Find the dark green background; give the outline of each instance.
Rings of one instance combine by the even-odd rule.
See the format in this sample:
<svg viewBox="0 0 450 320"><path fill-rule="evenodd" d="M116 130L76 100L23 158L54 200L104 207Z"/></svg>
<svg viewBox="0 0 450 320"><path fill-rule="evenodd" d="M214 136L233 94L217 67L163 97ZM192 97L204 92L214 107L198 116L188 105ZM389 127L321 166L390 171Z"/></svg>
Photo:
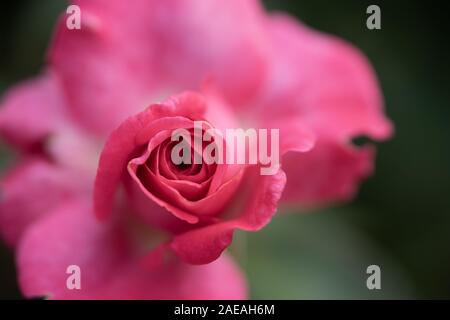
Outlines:
<svg viewBox="0 0 450 320"><path fill-rule="evenodd" d="M391 1L387 2L305 0L301 1L266 1L267 8L286 10L297 16L312 27L337 35L353 43L365 52L377 71L385 97L387 112L396 125L395 139L379 145L376 171L376 175L364 184L358 197L353 203L309 214L278 215L268 227L256 234L238 234L233 250L250 279L252 298L450 298L450 151L448 139L450 135L450 102L448 47L450 33L443 1ZM56 17L66 7L63 1L16 1L0 3L0 93L15 82L38 73L43 65L45 52ZM0 247L0 298L20 298L15 279L13 256L6 248ZM366 287L366 267L371 264L380 265L382 270L382 291L369 291ZM379 4L382 12L382 30L369 31L366 27L366 9L369 4ZM2 167L9 161L10 153L2 144L0 160Z"/></svg>

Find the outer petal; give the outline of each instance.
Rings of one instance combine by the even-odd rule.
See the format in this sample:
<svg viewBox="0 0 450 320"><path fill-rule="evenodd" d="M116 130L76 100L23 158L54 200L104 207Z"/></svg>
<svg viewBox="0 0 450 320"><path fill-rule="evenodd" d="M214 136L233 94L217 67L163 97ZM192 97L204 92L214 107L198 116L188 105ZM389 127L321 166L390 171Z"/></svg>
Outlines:
<svg viewBox="0 0 450 320"><path fill-rule="evenodd" d="M269 20L269 29L273 48L270 71L263 92L263 113L268 117L280 118L298 116L320 135L334 138L340 141L344 141L355 135L367 135L375 139L385 139L392 133L392 125L383 115L382 99L374 73L365 57L354 48L339 39L313 31L286 16L276 15Z"/></svg>
<svg viewBox="0 0 450 320"><path fill-rule="evenodd" d="M123 276L119 278L109 287L105 288L98 296L99 298L122 299L151 299L200 300L247 299L247 288L245 278L239 269L233 261L228 255L224 255L210 264L199 266L195 266L179 262L174 262L149 271L142 268L132 269L126 272Z"/></svg>
<svg viewBox="0 0 450 320"><path fill-rule="evenodd" d="M87 202L72 202L56 209L52 214L36 223L27 231L18 248L17 257L19 284L25 297L39 297L44 296L57 299L70 298L82 298L90 294L108 282L109 278L113 275L114 268L120 265L131 255L124 238L123 231L110 225L103 225L97 222ZM69 290L66 285L66 281L69 276L66 272L69 265L77 265L81 268L82 290Z"/></svg>
<svg viewBox="0 0 450 320"><path fill-rule="evenodd" d="M155 20L152 26L161 54L158 58L158 67L162 69L162 74L166 75L169 81L191 89L197 89L196 84L207 76L216 82L218 88L233 105L241 105L259 89L259 85L265 74L266 60L265 52L266 48L264 24L265 17L263 9L258 0L251 0L243 1L237 0L223 1L217 0L207 1L197 0L191 1L173 0L164 2L158 1L153 8Z"/></svg>
<svg viewBox="0 0 450 320"><path fill-rule="evenodd" d="M221 222L189 231L175 237L169 246L185 261L194 264L202 264L209 263L218 258L224 249L229 246L232 240L233 233L236 228L248 231L255 231L259 230L267 224L275 213L277 208L277 204L283 191L286 181L286 177L283 171L279 170L277 174L268 176L260 176L257 167L249 170L245 179L249 184L242 187L242 195L244 204L243 208L238 209L234 216L227 221ZM252 186L259 186L252 190Z"/></svg>
<svg viewBox="0 0 450 320"><path fill-rule="evenodd" d="M151 38L147 32L148 28L143 21L149 20L149 2L139 0L130 5L122 1L81 1L71 1L80 7L81 13L81 30L69 30L66 25L67 16L62 16L58 24L57 28L49 54L50 63L61 79L62 86L68 98L68 103L73 115L87 128L96 133L107 134L125 118L144 108L150 102L153 85L151 65L152 55L146 45ZM91 102L95 97L95 103Z"/></svg>
<svg viewBox="0 0 450 320"><path fill-rule="evenodd" d="M124 231L123 224L102 224L96 221L87 204L73 203L58 210L52 215L33 226L23 239L18 252L19 279L22 290L27 297L46 296L57 299L235 299L244 298L246 294L245 281L236 266L226 257L212 264L200 267L190 266L173 261L163 265L156 265L151 269L140 264L135 251ZM65 286L69 275L65 272L69 265L78 265L81 271L81 290L70 290Z"/></svg>
<svg viewBox="0 0 450 320"><path fill-rule="evenodd" d="M82 21L81 30L67 30L65 16L60 21L50 53L50 61L60 77L73 112L87 127L101 134L108 133L128 116L139 111L155 99L188 89L198 89L201 82L208 76L214 79L230 100L241 103L256 91L264 73L264 59L261 26L261 8L255 0L243 1L196 0L192 1L176 0L163 1L155 0L135 0L131 6L121 0L79 0L74 2L81 7ZM92 105L92 97L96 97L96 102Z"/></svg>
<svg viewBox="0 0 450 320"><path fill-rule="evenodd" d="M350 45L336 38L316 32L286 16L277 14L271 17L268 23L273 48L270 71L263 92L260 112L270 124L276 121L287 121L292 124L292 119L298 119L299 124L305 125L315 133L317 139L316 146L308 153L288 153L283 159L282 164L287 176L287 184L283 200L307 206L348 199L354 195L360 182L371 174L374 151L369 147L357 149L350 146L351 139L362 134L377 140L386 139L392 134L392 123L384 116L382 99L374 73L365 57ZM296 128L284 128L283 135L290 134L295 137Z"/></svg>
<svg viewBox="0 0 450 320"><path fill-rule="evenodd" d="M7 174L0 183L1 190L0 209L0 230L2 235L10 246L15 246L23 233L29 226L43 216L47 214L55 208L65 202L89 191L89 185L83 183L83 178L71 172L57 167L42 159L29 159L25 162L19 165Z"/></svg>
<svg viewBox="0 0 450 320"><path fill-rule="evenodd" d="M63 125L62 111L64 107L64 101L57 82L52 73L48 72L32 80L27 81L11 89L2 100L0 111L0 135L4 137L9 143L22 148L27 148L40 141L48 135L52 133L59 127Z"/></svg>
<svg viewBox="0 0 450 320"><path fill-rule="evenodd" d="M8 91L1 103L0 112L0 136L17 149L21 151L44 154L60 165L82 171L91 171L96 169L95 165L99 154L101 141L85 132L67 113L67 104L59 82L53 71L49 70L36 78L22 83Z"/></svg>
<svg viewBox="0 0 450 320"><path fill-rule="evenodd" d="M372 146L368 146L357 148L350 145L339 144L333 141L327 140L320 140L310 152L301 154L293 152L286 155L283 160L283 168L286 172L287 176L287 182L285 191L282 198L284 203L300 204L306 207L314 206L338 201L349 200L356 194L359 184L365 179L372 174L373 168L373 160L375 151Z"/></svg>

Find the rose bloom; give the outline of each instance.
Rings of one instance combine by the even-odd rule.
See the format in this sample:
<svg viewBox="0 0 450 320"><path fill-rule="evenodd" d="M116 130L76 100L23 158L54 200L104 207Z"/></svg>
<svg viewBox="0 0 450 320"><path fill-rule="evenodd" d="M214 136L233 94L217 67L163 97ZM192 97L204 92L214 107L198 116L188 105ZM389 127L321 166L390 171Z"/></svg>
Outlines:
<svg viewBox="0 0 450 320"><path fill-rule="evenodd" d="M392 126L383 113L382 99L373 71L365 58L355 49L340 39L314 31L283 13L266 13L258 1L180 0L138 0L131 3L121 0L74 0L81 10L81 29L69 30L66 25L67 14L62 15L50 46L47 66L41 75L10 89L3 98L0 113L0 132L5 141L17 151L17 160L1 179L0 232L7 244L15 250L19 285L25 297L45 297L59 299L239 299L247 297L247 285L240 269L224 251L231 244L234 230L258 231L270 221L280 204L307 208L352 199L361 181L373 172L374 147L370 145L355 147L351 141L354 137L367 136L374 140L384 140L392 134ZM169 159L174 143L170 137L174 129L192 129L194 121L202 121L206 128L279 128L281 167L274 175L260 175L260 165L230 164L205 164L176 165ZM66 285L67 267L78 265L81 271L81 290L70 290Z"/></svg>

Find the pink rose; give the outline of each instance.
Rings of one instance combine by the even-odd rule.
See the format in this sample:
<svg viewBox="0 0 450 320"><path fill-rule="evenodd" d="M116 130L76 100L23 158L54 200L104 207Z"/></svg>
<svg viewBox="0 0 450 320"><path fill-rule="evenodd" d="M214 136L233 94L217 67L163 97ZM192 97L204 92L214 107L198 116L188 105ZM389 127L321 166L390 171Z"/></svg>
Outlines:
<svg viewBox="0 0 450 320"><path fill-rule="evenodd" d="M1 181L3 197L0 206L0 233L8 244L16 250L19 283L25 297L48 295L53 298L174 299L237 299L246 297L246 284L241 271L224 251L231 242L235 229L255 231L265 227L281 204L309 207L352 199L361 181L372 173L374 150L372 146L354 147L351 138L362 135L381 141L392 134L392 126L383 114L380 92L372 69L361 54L343 41L311 30L284 14L267 14L258 1L231 1L137 0L130 4L120 0L74 0L82 11L81 30L68 30L64 14L59 21L49 53L48 67L41 76L11 89L3 99L0 111L0 133L18 152L19 160ZM201 121L207 128L280 129L281 168L271 175L261 175L260 165L202 163L176 166L169 155L175 146L170 135L177 129L192 130L195 121ZM67 269L72 264L81 268L81 291L66 288Z"/></svg>
<svg viewBox="0 0 450 320"><path fill-rule="evenodd" d="M104 148L100 159L94 193L94 203L96 212L99 218L104 218L114 212L115 191L121 181L128 191L128 200L126 204L147 223L169 230L174 234L168 246L187 262L195 264L209 263L218 258L222 251L231 243L233 232L236 228L255 232L269 222L275 211L286 181L285 173L281 170L272 175L262 175L256 166L233 164L208 164L204 161L184 167L174 165L171 158L171 151L175 144L171 139L174 129L194 129L194 121L203 121L206 127L221 128L235 124L230 114L232 110L213 98L207 99L199 94L188 92L173 97L164 103L152 105L141 113L128 119L111 134ZM297 151L309 151L313 144L312 136L297 130L296 143L288 148L295 147ZM197 150L201 156L203 151Z"/></svg>

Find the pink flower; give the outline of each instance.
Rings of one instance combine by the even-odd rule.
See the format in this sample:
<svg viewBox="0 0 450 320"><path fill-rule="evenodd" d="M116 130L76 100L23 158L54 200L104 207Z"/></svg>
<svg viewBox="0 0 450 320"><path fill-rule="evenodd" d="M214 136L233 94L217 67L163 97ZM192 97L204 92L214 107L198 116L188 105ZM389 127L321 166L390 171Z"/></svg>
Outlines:
<svg viewBox="0 0 450 320"><path fill-rule="evenodd" d="M280 203L309 207L352 199L361 181L372 173L374 150L372 146L354 147L351 138L362 135L378 140L389 138L393 128L383 114L381 96L372 70L363 56L343 41L311 30L286 15L265 13L258 1L227 1L137 0L130 4L120 0L74 0L82 8L81 30L68 30L64 15L58 24L50 50L48 68L41 76L11 89L4 98L0 112L0 133L19 153L19 161L1 180L0 231L7 243L16 250L19 282L26 297L47 295L54 298L200 299L242 298L246 297L246 284L237 266L224 252L236 229L257 231L269 222ZM185 167L175 166L168 157L173 146L169 138L174 129L192 129L194 121L200 121L210 128L280 128L281 167L274 175L261 175L257 165L195 164ZM68 265L78 265L81 270L82 290L69 290L66 286Z"/></svg>
<svg viewBox="0 0 450 320"><path fill-rule="evenodd" d="M195 121L204 121L207 126L224 127L233 123L225 106L214 99L207 99L198 94L188 92L174 97L164 103L152 105L141 113L128 119L111 134L101 155L94 192L94 201L96 213L100 218L104 218L113 212L114 197L118 184L122 181L128 191L128 205L149 224L170 230L174 235L168 246L187 262L195 264L209 263L218 258L224 249L231 243L235 228L252 231L258 230L268 223L273 215L285 184L286 178L282 169L273 175L260 175L260 171L255 167L233 164L193 164L186 169L172 164L170 152L173 146L171 135L174 129L192 129ZM296 146L298 150L307 151L312 145L311 136L297 135Z"/></svg>

